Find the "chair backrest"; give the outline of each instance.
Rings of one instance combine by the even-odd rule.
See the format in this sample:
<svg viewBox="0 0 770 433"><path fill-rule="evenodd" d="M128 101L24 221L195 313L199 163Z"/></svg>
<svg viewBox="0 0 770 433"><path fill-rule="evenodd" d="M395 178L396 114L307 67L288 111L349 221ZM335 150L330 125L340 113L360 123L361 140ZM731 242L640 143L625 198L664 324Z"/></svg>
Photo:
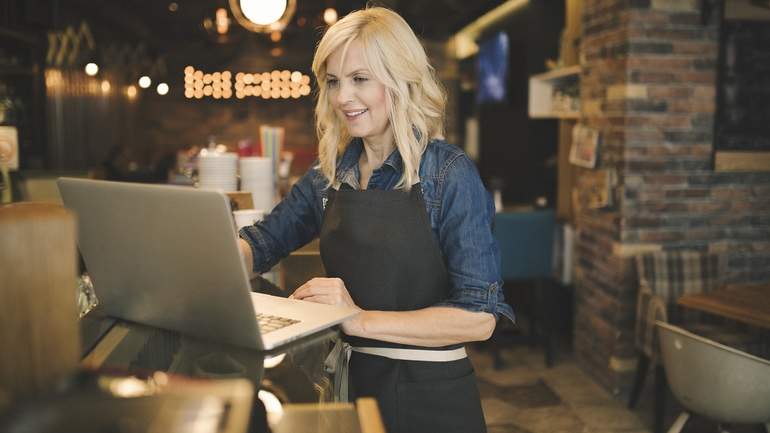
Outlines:
<svg viewBox="0 0 770 433"><path fill-rule="evenodd" d="M645 254L636 257L636 267L639 283L639 293L637 298L635 336L635 345L652 359L658 359L659 353L655 324L655 320L668 321L678 298L687 293L701 293L713 290L721 285L724 265L723 255L690 250L677 250Z"/></svg>
<svg viewBox="0 0 770 433"><path fill-rule="evenodd" d="M770 362L746 353L691 333L679 327L658 321L656 325L659 332L663 362L670 388L680 403L688 409L703 416L725 423L770 423Z"/></svg>
<svg viewBox="0 0 770 433"><path fill-rule="evenodd" d="M668 304L675 303L678 298L684 294L708 292L718 287L721 283L723 263L721 255L689 250L658 252L637 256L636 261L640 289L646 289L664 300Z"/></svg>
<svg viewBox="0 0 770 433"><path fill-rule="evenodd" d="M552 209L543 210L499 213L495 215L493 232L500 249L502 278L509 280L550 277L552 273L552 249L555 226L555 214Z"/></svg>

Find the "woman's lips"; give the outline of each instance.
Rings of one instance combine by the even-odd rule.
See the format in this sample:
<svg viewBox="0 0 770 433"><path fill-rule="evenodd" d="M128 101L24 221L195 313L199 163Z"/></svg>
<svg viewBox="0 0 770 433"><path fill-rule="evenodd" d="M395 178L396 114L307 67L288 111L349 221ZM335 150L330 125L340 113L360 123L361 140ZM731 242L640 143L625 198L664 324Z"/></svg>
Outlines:
<svg viewBox="0 0 770 433"><path fill-rule="evenodd" d="M349 111L345 111L344 113L347 119L350 120L354 120L358 118L360 116L368 111L368 109L363 109L361 110Z"/></svg>

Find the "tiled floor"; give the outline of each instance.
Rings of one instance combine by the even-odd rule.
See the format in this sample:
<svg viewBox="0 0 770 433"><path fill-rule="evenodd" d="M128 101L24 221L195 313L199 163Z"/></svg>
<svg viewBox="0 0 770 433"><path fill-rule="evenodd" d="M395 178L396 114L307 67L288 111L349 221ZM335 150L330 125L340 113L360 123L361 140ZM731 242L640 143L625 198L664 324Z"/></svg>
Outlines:
<svg viewBox="0 0 770 433"><path fill-rule="evenodd" d="M545 368L542 350L517 343L502 351L504 368L494 370L491 355L486 351L471 347L469 353L476 371L489 433L650 433L652 426L652 378L647 379L648 384L641 395L638 407L633 411L626 409L626 402L614 398L580 369L572 359L568 351L561 350L554 366L549 369ZM682 433L714 433L719 431L716 423L701 417L692 417ZM669 392L664 423L665 431L670 427L682 409ZM764 427L757 425L728 425L729 433L765 433Z"/></svg>
<svg viewBox="0 0 770 433"><path fill-rule="evenodd" d="M502 355L505 367L499 370L493 369L491 356L486 352L472 349L471 357L477 373L482 400L489 433L637 433L648 432L638 414L627 410L622 403L614 399L603 389L596 384L567 357L560 357L556 365L549 369L544 368L542 353L538 350L521 345L504 350Z"/></svg>

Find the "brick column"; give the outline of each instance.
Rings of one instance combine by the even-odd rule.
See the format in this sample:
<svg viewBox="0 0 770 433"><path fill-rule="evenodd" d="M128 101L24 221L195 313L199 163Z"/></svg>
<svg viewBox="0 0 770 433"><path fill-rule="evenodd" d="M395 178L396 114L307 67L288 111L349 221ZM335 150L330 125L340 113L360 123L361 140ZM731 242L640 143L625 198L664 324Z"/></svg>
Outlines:
<svg viewBox="0 0 770 433"><path fill-rule="evenodd" d="M633 343L636 285L631 256L642 251L684 248L723 252L728 258L727 280L736 282L769 281L770 273L770 173L715 173L712 168L718 48L718 16L712 16L704 21L699 0L588 0L584 1L582 53L584 69L581 78L584 123L601 131L602 141L597 169L611 169L616 173L615 205L601 210L581 209L576 216L579 238L577 244L575 350L579 364L615 395L624 394L630 386L636 357Z"/></svg>

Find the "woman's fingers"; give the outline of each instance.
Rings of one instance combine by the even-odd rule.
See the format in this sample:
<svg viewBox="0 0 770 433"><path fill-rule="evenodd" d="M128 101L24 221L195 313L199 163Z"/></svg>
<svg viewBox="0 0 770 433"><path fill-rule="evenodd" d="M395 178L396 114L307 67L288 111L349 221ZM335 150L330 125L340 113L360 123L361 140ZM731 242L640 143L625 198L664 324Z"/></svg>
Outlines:
<svg viewBox="0 0 770 433"><path fill-rule="evenodd" d="M347 293L344 284L339 278L313 278L298 288L291 296L298 299L302 299L309 296L333 293Z"/></svg>
<svg viewBox="0 0 770 433"><path fill-rule="evenodd" d="M305 301L325 304L333 305L337 304L328 296L324 295L313 295L315 296L310 296L302 299Z"/></svg>
<svg viewBox="0 0 770 433"><path fill-rule="evenodd" d="M320 302L317 300L323 299L322 303L338 304L344 302L344 296L333 290L328 290L321 288L313 288L293 295L295 299L304 300L314 302Z"/></svg>
<svg viewBox="0 0 770 433"><path fill-rule="evenodd" d="M355 306L342 280L338 278L313 278L298 288L290 297L295 299L306 300L312 302L331 304L339 304Z"/></svg>

